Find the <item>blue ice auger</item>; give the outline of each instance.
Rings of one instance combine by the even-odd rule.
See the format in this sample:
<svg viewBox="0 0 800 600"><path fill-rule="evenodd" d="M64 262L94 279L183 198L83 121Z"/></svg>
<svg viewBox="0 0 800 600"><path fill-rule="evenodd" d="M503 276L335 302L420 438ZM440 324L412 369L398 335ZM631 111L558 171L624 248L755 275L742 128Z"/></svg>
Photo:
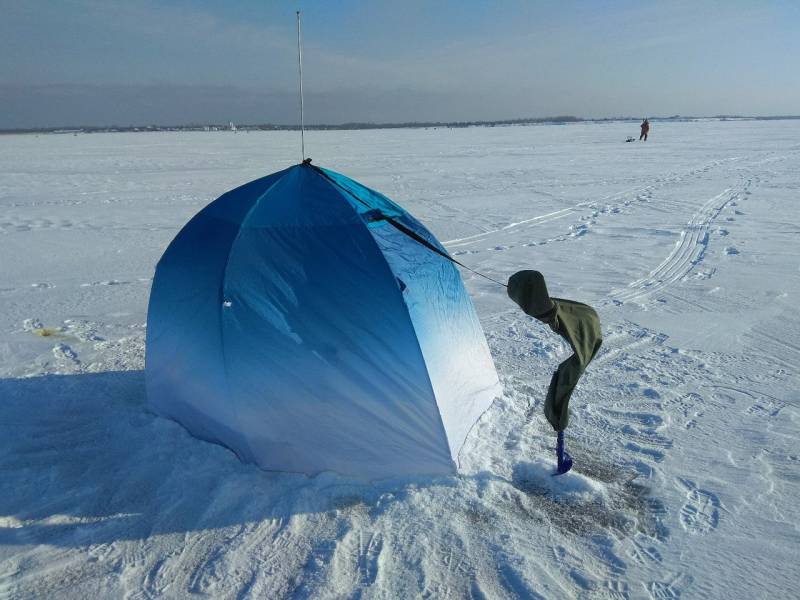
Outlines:
<svg viewBox="0 0 800 600"><path fill-rule="evenodd" d="M573 467L573 458L564 450L564 432L560 430L557 434L556 456L557 454L557 471L554 475L561 475L566 473Z"/></svg>

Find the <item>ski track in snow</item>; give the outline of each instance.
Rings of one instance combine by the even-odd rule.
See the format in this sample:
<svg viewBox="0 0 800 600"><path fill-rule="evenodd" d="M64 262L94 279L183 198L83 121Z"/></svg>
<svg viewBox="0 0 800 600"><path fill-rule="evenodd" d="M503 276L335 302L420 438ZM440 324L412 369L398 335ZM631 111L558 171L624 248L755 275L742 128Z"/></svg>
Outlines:
<svg viewBox="0 0 800 600"><path fill-rule="evenodd" d="M739 160L739 157L715 161L681 174L673 174L656 178L653 184L632 188L595 200L583 202L571 207L562 209L506 225L500 228L461 238L453 239L443 243L455 256L472 252L458 249L463 247L483 242L490 237L505 233L518 228L532 228L590 210L590 215L581 219L578 224L570 226L567 234L542 240L531 240L527 245L540 245L555 241L564 241L570 237L579 237L587 232L590 225L594 224L600 215L620 213L623 208L629 207L635 202L650 202L655 191L661 188L679 183L689 178L706 173L717 166L734 161ZM514 246L502 246L491 249L508 249Z"/></svg>
<svg viewBox="0 0 800 600"><path fill-rule="evenodd" d="M442 169L437 179L419 180L402 169L402 157L373 154L381 170L398 173L384 180L388 195L403 191L421 198L418 218L478 222L479 233L449 240L446 247L469 265L496 275L535 261L547 273L580 272L585 286L574 295L599 307L605 343L575 392L568 442L576 470L566 477L551 479L553 433L540 415L551 370L571 352L561 340L465 274L506 392L475 425L461 453L459 476L364 483L332 474L311 477L265 472L241 463L226 449L191 438L179 425L153 415L146 407L143 379L146 300L152 266L128 259L147 245L151 263L182 222L209 199L208 191L171 179L144 182L157 202L146 201L152 217L123 218L144 196L133 183L122 185L103 175L68 175L61 195L53 199L34 171L34 203L13 192L21 175L0 171L9 183L0 199L0 244L25 244L33 237L113 234L106 248L70 273L59 266L58 245L46 245L39 262L17 271L0 288L8 312L0 345L0 470L0 597L236 598L605 598L786 597L793 571L780 561L799 541L792 495L798 492L796 437L799 397L785 392L796 387L800 332L780 291L797 289L761 252L757 270L779 274L764 285L773 302L748 297L753 271L743 271L770 231L779 231L771 251L790 241L783 222L796 223L797 209L768 205L770 194L798 188L790 169L800 155L798 145L742 151L732 140L730 149L672 164L666 154L636 175L628 174L630 155L605 158L619 191L531 216L522 208L459 204L460 194L486 191L473 169ZM673 335L669 319L677 315L699 327L724 310L745 321L725 352ZM456 165L479 165L484 136L511 136L524 155L526 128L459 132L470 144L438 147ZM509 167L505 157L496 171L534 190L529 170ZM563 131L603 132L599 126L541 130L563 145ZM614 249L635 235L635 254L625 257ZM570 273L555 279L566 295L576 285ZM126 158L111 151L102 160L124 170ZM207 154L235 165L238 149ZM146 164L158 170L159 160L148 146ZM111 144L113 135L74 138ZM656 143L640 146L636 153L662 152ZM165 164L183 153L161 150ZM540 192L556 202L560 187ZM180 136L146 138L175 144ZM192 149L206 137L180 142ZM216 178L220 168L210 161L207 171ZM591 152L577 144L569 152Z"/></svg>
<svg viewBox="0 0 800 600"><path fill-rule="evenodd" d="M665 260L645 277L630 283L626 289L611 292L611 300L619 302L636 301L653 294L682 279L702 261L709 242L709 228L725 207L736 202L747 192L751 182L747 180L741 190L735 191L728 189L713 197L703 204L680 232L678 242Z"/></svg>

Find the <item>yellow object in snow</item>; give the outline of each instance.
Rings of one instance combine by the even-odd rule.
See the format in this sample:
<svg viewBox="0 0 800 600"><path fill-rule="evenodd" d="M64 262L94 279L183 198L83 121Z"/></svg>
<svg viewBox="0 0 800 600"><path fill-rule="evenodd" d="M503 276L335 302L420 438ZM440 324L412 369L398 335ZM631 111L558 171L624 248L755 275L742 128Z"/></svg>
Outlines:
<svg viewBox="0 0 800 600"><path fill-rule="evenodd" d="M38 328L34 330L35 334L42 337L59 336L63 332L62 328L46 328Z"/></svg>

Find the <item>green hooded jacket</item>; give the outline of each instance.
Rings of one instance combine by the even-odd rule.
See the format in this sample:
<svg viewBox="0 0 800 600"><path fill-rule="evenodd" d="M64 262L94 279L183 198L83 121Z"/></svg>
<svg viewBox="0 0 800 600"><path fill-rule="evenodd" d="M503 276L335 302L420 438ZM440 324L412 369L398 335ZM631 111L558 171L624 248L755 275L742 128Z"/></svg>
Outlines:
<svg viewBox="0 0 800 600"><path fill-rule="evenodd" d="M581 375L602 345L602 336L599 317L594 309L586 304L558 298L550 298L542 275L538 271L526 270L514 274L508 281L508 295L527 314L549 325L552 330L562 336L572 347L574 354L561 363L551 379L544 407L545 416L555 431L562 431L567 427L569 419L569 401Z"/></svg>

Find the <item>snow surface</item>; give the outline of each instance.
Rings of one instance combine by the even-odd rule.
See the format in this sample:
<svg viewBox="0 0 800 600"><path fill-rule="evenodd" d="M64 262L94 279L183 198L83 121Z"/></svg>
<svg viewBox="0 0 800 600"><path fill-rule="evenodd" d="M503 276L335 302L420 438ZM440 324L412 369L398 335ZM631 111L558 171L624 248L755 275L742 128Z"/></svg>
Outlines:
<svg viewBox="0 0 800 600"><path fill-rule="evenodd" d="M145 406L143 366L147 298L155 263L180 226L208 202L232 187L297 162L298 137L291 133L168 133L1 136L0 151L0 597L27 598L414 598L784 598L797 596L800 480L799 409L800 320L795 310L800 292L800 121L655 123L648 143L623 143L636 123L460 129L308 132L306 146L316 161L390 195L430 227L459 260L496 278L531 267L545 273L552 294L593 304L603 320L605 345L577 389L566 443L577 465L566 477L552 478L554 437L540 413L551 371L568 350L549 330L521 313L498 286L464 271L505 390L468 436L458 477L400 479L368 483L326 473L316 477L260 471L221 447L193 439L179 425L154 415Z"/></svg>

